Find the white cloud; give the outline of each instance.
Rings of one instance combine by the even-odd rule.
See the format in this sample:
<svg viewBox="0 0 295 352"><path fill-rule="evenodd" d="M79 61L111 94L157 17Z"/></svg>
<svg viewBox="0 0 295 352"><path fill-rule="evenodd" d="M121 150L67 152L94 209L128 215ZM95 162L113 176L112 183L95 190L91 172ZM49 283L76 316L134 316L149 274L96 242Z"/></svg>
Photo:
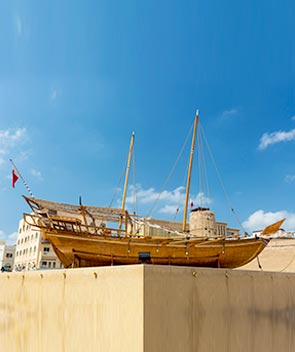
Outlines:
<svg viewBox="0 0 295 352"><path fill-rule="evenodd" d="M233 115L237 113L238 113L238 109L234 108L233 108L223 111L222 115L224 116L229 115Z"/></svg>
<svg viewBox="0 0 295 352"><path fill-rule="evenodd" d="M285 177L285 181L289 183L291 183L295 181L295 175L294 174L292 175L286 175Z"/></svg>
<svg viewBox="0 0 295 352"><path fill-rule="evenodd" d="M145 189L140 185L135 186L137 187L131 186L129 188L129 195L126 199L126 204L133 204L135 200L135 193L136 195L136 200L138 204L147 205L153 205L158 200L158 212L164 214L175 214L177 208L183 209L183 205L185 200L185 188L181 186L171 191L165 190L161 193L156 191L154 188ZM203 205L207 205L211 204L211 200L209 198L205 197L203 193L199 193L199 194L191 197L189 202L193 201L194 205L200 204L200 200Z"/></svg>
<svg viewBox="0 0 295 352"><path fill-rule="evenodd" d="M8 162L8 157L12 152L18 155L18 160L24 160L28 153L28 151L20 150L21 145L23 150L23 144L27 142L27 133L26 128L19 128L15 129L0 130L0 167Z"/></svg>
<svg viewBox="0 0 295 352"><path fill-rule="evenodd" d="M164 190L162 193L158 192L153 188L145 189L140 185L135 186L137 187L131 186L129 188L131 195L126 198L126 203L130 203L134 202L134 195L136 192L136 198L139 203L144 204L148 204L153 202L157 200L158 199L162 201L170 202L175 203L182 202L184 199L184 187L179 187L171 191Z"/></svg>
<svg viewBox="0 0 295 352"><path fill-rule="evenodd" d="M0 231L0 239L1 241L5 241L7 245L11 245L16 243L17 238L18 234L17 232L14 232L7 236L5 232L1 230Z"/></svg>
<svg viewBox="0 0 295 352"><path fill-rule="evenodd" d="M31 169L31 175L39 179L40 180L44 179L43 178L41 172L37 170L33 169Z"/></svg>
<svg viewBox="0 0 295 352"><path fill-rule="evenodd" d="M18 236L18 233L17 232L13 232L13 233L7 236L6 235L4 231L0 230L0 240L5 241L7 245L11 245L15 244Z"/></svg>
<svg viewBox="0 0 295 352"><path fill-rule="evenodd" d="M295 231L295 213L289 213L288 211L284 210L279 211L275 212L266 212L263 210L258 210L249 216L247 220L243 222L243 227L250 231L262 230L267 226L280 220L286 217L286 219L282 226L286 231Z"/></svg>
<svg viewBox="0 0 295 352"><path fill-rule="evenodd" d="M176 214L177 210L179 211L179 207L176 205L166 205L158 211L160 212L158 213L167 214Z"/></svg>
<svg viewBox="0 0 295 352"><path fill-rule="evenodd" d="M5 236L5 235L4 231L0 230L0 239L2 239L3 240Z"/></svg>
<svg viewBox="0 0 295 352"><path fill-rule="evenodd" d="M7 238L7 244L10 245L15 244L17 240L18 236L18 232L14 232L10 234Z"/></svg>
<svg viewBox="0 0 295 352"><path fill-rule="evenodd" d="M269 146L273 144L295 140L295 129L293 129L289 131L278 131L270 133L264 133L260 139L260 143L258 147L259 150L263 150L267 148Z"/></svg>
<svg viewBox="0 0 295 352"><path fill-rule="evenodd" d="M290 120L295 121L295 115L290 118L292 119Z"/></svg>
<svg viewBox="0 0 295 352"><path fill-rule="evenodd" d="M236 108L232 108L230 109L224 110L221 115L221 118L222 120L226 120L232 118L238 114L239 112L240 111Z"/></svg>
<svg viewBox="0 0 295 352"><path fill-rule="evenodd" d="M23 142L26 138L26 129L24 128L17 128L19 129L14 129L0 130L0 154L5 154L9 153L10 149Z"/></svg>

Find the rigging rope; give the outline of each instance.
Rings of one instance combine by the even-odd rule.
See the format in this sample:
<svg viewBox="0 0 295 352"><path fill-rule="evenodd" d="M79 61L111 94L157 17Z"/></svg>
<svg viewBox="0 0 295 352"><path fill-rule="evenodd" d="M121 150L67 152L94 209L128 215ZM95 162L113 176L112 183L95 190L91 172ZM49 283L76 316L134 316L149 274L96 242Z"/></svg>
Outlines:
<svg viewBox="0 0 295 352"><path fill-rule="evenodd" d="M259 257L260 256L255 257L257 258L258 266L259 267L262 272L263 270L263 269L260 262Z"/></svg>
<svg viewBox="0 0 295 352"><path fill-rule="evenodd" d="M220 182L227 201L228 205L232 212L236 220L240 226L246 236L246 232L234 209L228 195L226 191L225 186L218 169L214 158L209 145L208 141L206 137L203 128L202 131L211 159L216 172ZM202 128L201 125L200 128Z"/></svg>
<svg viewBox="0 0 295 352"><path fill-rule="evenodd" d="M295 258L295 251L294 254L292 258L286 266L282 269L279 271L281 272L285 271L291 264Z"/></svg>
<svg viewBox="0 0 295 352"><path fill-rule="evenodd" d="M175 162L173 166L160 191L157 198L156 199L147 215L147 217L150 217L156 205L165 189L170 179L173 174L178 163L183 153L185 147L191 134L193 129L193 125L192 125L189 132L181 149Z"/></svg>
<svg viewBox="0 0 295 352"><path fill-rule="evenodd" d="M285 267L284 267L280 270L279 271L279 272L283 272L291 265L295 258L295 250L291 259ZM261 270L263 271L263 269L260 263L260 261L258 257L257 255L257 257L258 265Z"/></svg>
<svg viewBox="0 0 295 352"><path fill-rule="evenodd" d="M133 163L133 205L135 214L138 214L137 194L136 176L136 172L135 157L135 152L133 147L133 153L132 155L133 161L132 165Z"/></svg>
<svg viewBox="0 0 295 352"><path fill-rule="evenodd" d="M126 165L124 165L120 176L119 181L116 188L110 203L108 207L111 208L116 197L119 190L119 187L121 183L124 173L125 169L126 171L127 163L127 159L125 164Z"/></svg>
<svg viewBox="0 0 295 352"><path fill-rule="evenodd" d="M200 128L198 128L198 157L199 179L199 204L201 208L202 206L202 177L203 179L202 170L202 158L201 143L200 132Z"/></svg>
<svg viewBox="0 0 295 352"><path fill-rule="evenodd" d="M203 131L199 127L198 132L198 165L199 171L198 169L199 183L199 204L201 208L203 204L203 202L206 203L206 195L210 198L209 184L208 180L208 176L207 172L205 155L204 150L201 132ZM201 126L200 122L199 121L199 126Z"/></svg>

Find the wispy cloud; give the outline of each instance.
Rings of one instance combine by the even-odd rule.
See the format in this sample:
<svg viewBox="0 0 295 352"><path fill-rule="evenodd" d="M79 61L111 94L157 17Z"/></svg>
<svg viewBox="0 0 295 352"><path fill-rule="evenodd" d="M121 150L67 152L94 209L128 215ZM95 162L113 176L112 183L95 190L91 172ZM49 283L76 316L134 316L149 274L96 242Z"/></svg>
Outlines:
<svg viewBox="0 0 295 352"><path fill-rule="evenodd" d="M238 113L238 109L236 108L233 108L223 111L222 115L224 116L228 116L237 114Z"/></svg>
<svg viewBox="0 0 295 352"><path fill-rule="evenodd" d="M43 179L41 172L35 169L31 169L31 175L35 177L40 180L44 180Z"/></svg>
<svg viewBox="0 0 295 352"><path fill-rule="evenodd" d="M135 202L135 198L138 205L152 205L157 202L157 212L164 214L175 214L176 210L178 209L182 210L185 198L185 187L178 187L171 191L165 190L163 192L159 192L152 188L145 189L140 185L135 186L137 187L131 186L129 188L129 195L126 199L126 204L131 205ZM200 204L200 202L204 205L208 205L212 202L210 198L205 197L203 193L199 193L190 199L195 205Z"/></svg>
<svg viewBox="0 0 295 352"><path fill-rule="evenodd" d="M292 175L286 175L285 177L285 181L289 183L295 182L295 175L294 174Z"/></svg>
<svg viewBox="0 0 295 352"><path fill-rule="evenodd" d="M11 234L7 236L7 244L10 245L15 244L17 240L18 236L18 232L15 232L11 233Z"/></svg>
<svg viewBox="0 0 295 352"><path fill-rule="evenodd" d="M164 190L164 191L160 193L153 188L145 189L140 185L135 186L137 187L131 186L129 188L131 195L126 199L126 203L132 203L134 200L134 194L136 191L136 198L139 203L144 204L148 204L153 202L159 199L159 200L168 202L177 203L183 200L184 198L184 187L179 187L171 191Z"/></svg>
<svg viewBox="0 0 295 352"><path fill-rule="evenodd" d="M295 121L295 115L290 118L292 119L290 120Z"/></svg>
<svg viewBox="0 0 295 352"><path fill-rule="evenodd" d="M250 215L247 220L243 222L243 227L250 231L261 230L265 228L267 226L284 218L287 220L283 223L282 227L287 231L294 231L295 229L295 213L289 213L288 211L284 210L279 211L275 212L266 212L263 210L259 210Z"/></svg>
<svg viewBox="0 0 295 352"><path fill-rule="evenodd" d="M267 148L269 146L273 144L295 140L295 129L293 129L289 131L278 131L270 133L264 133L260 139L260 143L258 147L259 150L263 150Z"/></svg>
<svg viewBox="0 0 295 352"><path fill-rule="evenodd" d="M62 96L62 90L60 88L54 87L56 88L52 88L50 92L50 98L51 102L55 102L56 100Z"/></svg>
<svg viewBox="0 0 295 352"><path fill-rule="evenodd" d="M221 120L228 120L233 118L238 115L239 111L237 108L229 108L231 109L224 110L221 114Z"/></svg>
<svg viewBox="0 0 295 352"><path fill-rule="evenodd" d="M5 241L7 245L11 245L15 244L18 236L18 233L16 232L11 233L10 235L6 235L6 233L4 231L0 230L0 240Z"/></svg>
<svg viewBox="0 0 295 352"><path fill-rule="evenodd" d="M159 209L159 213L166 214L176 214L177 211L179 211L179 207L176 205L165 205L165 206Z"/></svg>
<svg viewBox="0 0 295 352"><path fill-rule="evenodd" d="M17 128L19 129L14 129L0 130L0 154L4 155L5 154L9 153L10 150L27 139L27 132L25 128Z"/></svg>

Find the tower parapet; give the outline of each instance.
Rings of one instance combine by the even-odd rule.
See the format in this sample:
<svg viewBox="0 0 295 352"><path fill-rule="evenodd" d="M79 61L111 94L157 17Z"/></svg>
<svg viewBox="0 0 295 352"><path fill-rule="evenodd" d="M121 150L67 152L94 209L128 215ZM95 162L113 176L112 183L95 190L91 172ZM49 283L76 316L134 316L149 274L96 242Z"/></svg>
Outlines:
<svg viewBox="0 0 295 352"><path fill-rule="evenodd" d="M217 236L217 231L215 218L215 214L208 208L198 207L199 208L192 209L190 213L190 217L189 230L191 236L200 237L213 237Z"/></svg>

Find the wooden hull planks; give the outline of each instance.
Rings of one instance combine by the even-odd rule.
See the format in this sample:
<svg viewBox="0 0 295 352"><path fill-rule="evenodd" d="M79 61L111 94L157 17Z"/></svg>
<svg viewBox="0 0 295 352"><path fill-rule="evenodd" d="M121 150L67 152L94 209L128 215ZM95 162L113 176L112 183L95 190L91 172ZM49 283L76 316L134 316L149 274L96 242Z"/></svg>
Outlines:
<svg viewBox="0 0 295 352"><path fill-rule="evenodd" d="M158 239L132 238L124 237L104 238L101 236L84 236L72 234L54 233L44 231L44 236L50 240L57 255L65 267L79 267L96 266L137 264L143 262L153 264L208 267L231 268L236 268L246 264L255 258L265 247L268 241L261 239L227 239L211 240L199 239L192 243L189 239L186 244L184 241L172 241ZM141 253L145 253L149 257L144 259L139 258Z"/></svg>

